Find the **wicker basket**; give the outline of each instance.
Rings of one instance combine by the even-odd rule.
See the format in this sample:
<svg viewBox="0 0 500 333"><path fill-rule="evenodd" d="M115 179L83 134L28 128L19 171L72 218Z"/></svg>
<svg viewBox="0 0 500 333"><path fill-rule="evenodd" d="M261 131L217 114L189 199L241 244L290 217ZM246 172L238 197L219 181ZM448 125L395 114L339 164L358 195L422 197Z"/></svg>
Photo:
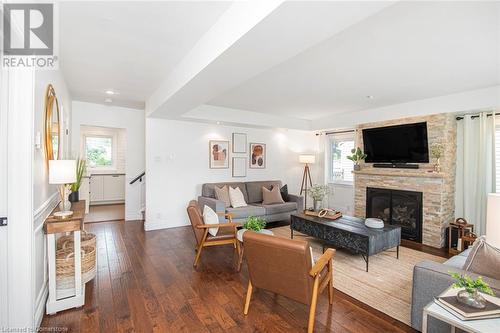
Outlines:
<svg viewBox="0 0 500 333"><path fill-rule="evenodd" d="M74 252L73 248L64 248L66 249L56 250L56 270L57 278L67 276L74 276ZM90 270L95 267L96 261L96 251L95 247L86 246L81 248L81 266L82 274Z"/></svg>
<svg viewBox="0 0 500 333"><path fill-rule="evenodd" d="M87 246L96 248L96 235L82 230L81 233L81 247L85 247ZM73 248L74 239L73 235L67 235L60 237L57 241L57 249L64 249L68 247Z"/></svg>

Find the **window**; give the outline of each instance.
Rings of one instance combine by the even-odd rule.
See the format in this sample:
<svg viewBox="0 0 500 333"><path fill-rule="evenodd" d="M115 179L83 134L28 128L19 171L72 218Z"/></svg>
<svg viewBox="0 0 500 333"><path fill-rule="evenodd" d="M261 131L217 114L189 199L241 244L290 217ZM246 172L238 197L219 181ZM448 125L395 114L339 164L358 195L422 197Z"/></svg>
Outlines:
<svg viewBox="0 0 500 333"><path fill-rule="evenodd" d="M114 163L113 158L113 137L101 136L86 136L85 139L85 149L86 157L88 165L92 168L108 168L112 167Z"/></svg>
<svg viewBox="0 0 500 333"><path fill-rule="evenodd" d="M346 158L352 154L351 151L355 146L354 137L354 132L350 132L348 133L334 134L330 136L329 144L330 148L330 180L334 183L351 183L353 180L353 162Z"/></svg>

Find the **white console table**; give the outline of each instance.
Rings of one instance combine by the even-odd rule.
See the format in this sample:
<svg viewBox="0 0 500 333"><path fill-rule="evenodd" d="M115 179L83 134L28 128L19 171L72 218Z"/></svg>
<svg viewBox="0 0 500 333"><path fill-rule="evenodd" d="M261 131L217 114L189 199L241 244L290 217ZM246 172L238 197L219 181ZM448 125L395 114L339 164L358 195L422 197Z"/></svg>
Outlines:
<svg viewBox="0 0 500 333"><path fill-rule="evenodd" d="M81 232L83 229L83 221L85 213L85 201L81 201L73 204L72 209L74 213L72 217L64 220L57 219L50 215L45 222L45 232L47 236L48 266L49 276L49 293L46 305L46 314L54 314L60 311L72 308L77 308L84 305L85 297L85 289L82 285L81 262ZM75 253L74 251L75 271L74 278L75 282L74 295L57 299L56 255L56 233L73 232Z"/></svg>

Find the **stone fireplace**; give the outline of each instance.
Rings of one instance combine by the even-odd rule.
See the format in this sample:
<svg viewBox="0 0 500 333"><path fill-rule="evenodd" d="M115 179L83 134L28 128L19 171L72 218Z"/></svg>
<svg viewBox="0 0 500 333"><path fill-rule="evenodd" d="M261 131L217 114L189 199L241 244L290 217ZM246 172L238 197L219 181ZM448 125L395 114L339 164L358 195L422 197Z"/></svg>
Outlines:
<svg viewBox="0 0 500 333"><path fill-rule="evenodd" d="M430 163L419 164L420 169L393 169L373 168L373 164L363 163L360 171L354 171L354 191L355 215L359 217L373 216L385 219L391 223L398 223L402 225L402 237L435 247L440 248L445 245L445 231L448 223L454 220L455 169L456 157L456 121L452 114L437 114L428 116L408 118L384 122L359 125L357 129L357 146L363 147L361 129L419 122L427 122L429 147L436 143L440 143L444 148L444 156L440 159L442 169L440 173L431 172L435 161L431 159ZM375 201L368 199L368 193L373 193L371 189L378 190ZM400 203L405 200L412 198L418 201L405 206ZM381 194L385 190L385 197Z"/></svg>
<svg viewBox="0 0 500 333"><path fill-rule="evenodd" d="M381 218L385 223L393 225L401 226L401 234L402 238L412 240L418 242L422 242L422 193L415 191L406 191L376 188L368 187L366 195L366 217Z"/></svg>

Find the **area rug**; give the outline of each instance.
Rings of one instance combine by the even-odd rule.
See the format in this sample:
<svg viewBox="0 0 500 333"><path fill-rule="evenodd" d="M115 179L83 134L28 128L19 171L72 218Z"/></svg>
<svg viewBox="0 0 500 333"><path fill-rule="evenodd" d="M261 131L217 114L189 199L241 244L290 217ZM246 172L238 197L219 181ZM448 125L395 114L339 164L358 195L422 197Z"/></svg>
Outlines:
<svg viewBox="0 0 500 333"><path fill-rule="evenodd" d="M389 250L369 258L369 272L365 271L366 266L362 257L341 249L336 251L334 258L334 287L348 295L410 326L411 297L413 268L419 261L430 260L443 263L446 259L404 247L400 247L399 259L396 258L396 250ZM310 237L294 231L294 239L308 240L312 247L315 260L322 255L322 246L320 242ZM272 229L276 236L290 238L290 228L286 226Z"/></svg>

